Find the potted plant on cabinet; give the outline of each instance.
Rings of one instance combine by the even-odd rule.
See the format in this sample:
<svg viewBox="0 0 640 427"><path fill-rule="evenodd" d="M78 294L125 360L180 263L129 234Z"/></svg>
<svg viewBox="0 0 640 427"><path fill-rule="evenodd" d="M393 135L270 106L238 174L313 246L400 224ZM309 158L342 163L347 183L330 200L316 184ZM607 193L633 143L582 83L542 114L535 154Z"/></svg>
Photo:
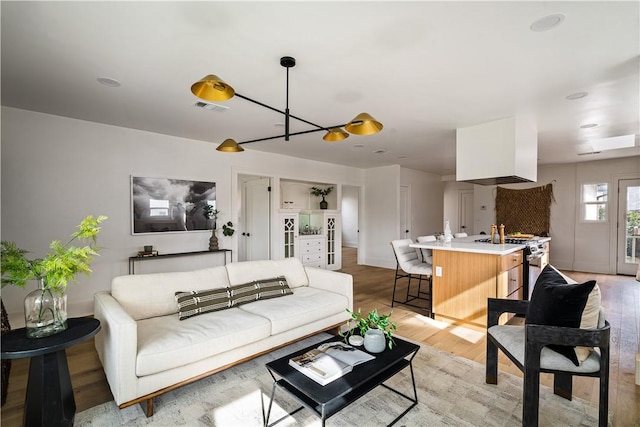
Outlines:
<svg viewBox="0 0 640 427"><path fill-rule="evenodd" d="M347 308L346 311L351 315L351 319L346 322L347 332L340 332L340 335L345 337L345 339L350 341L356 330L357 330L364 339L364 345L367 350L373 353L383 352L386 343L390 349L393 348L394 343L392 335L392 331L396 331L397 327L396 323L389 320L391 316L392 312L382 315L378 313L377 309L374 309L367 314L363 316L360 307L356 313Z"/></svg>
<svg viewBox="0 0 640 427"><path fill-rule="evenodd" d="M98 249L95 245L100 228L99 224L108 218L100 215L96 219L91 215L83 219L78 226L79 230L73 233L70 240L65 244L58 240L52 241L50 245L51 252L43 258L35 259L28 259L26 250L19 248L14 242L4 241L0 242L1 256L1 285L11 284L23 288L29 280L39 280L39 289L28 294L25 299L25 324L28 338L36 338L51 335L65 330L67 325L66 296L66 288L79 272L88 275L92 272L89 266L94 257L98 255ZM89 244L79 247L71 245L77 240L84 242L90 240Z"/></svg>
<svg viewBox="0 0 640 427"><path fill-rule="evenodd" d="M333 186L323 188L315 187L315 186L311 188L311 194L312 194L317 197L321 196L323 200L319 201L320 209L327 209L328 207L328 203L325 199L325 195L326 196L331 193L332 189L333 191Z"/></svg>

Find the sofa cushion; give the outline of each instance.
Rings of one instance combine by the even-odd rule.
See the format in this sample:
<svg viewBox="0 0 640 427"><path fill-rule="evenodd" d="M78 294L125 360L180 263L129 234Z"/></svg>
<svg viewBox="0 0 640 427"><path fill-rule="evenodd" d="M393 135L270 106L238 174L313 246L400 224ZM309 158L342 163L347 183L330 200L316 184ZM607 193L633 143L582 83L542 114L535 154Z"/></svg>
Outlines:
<svg viewBox="0 0 640 427"><path fill-rule="evenodd" d="M567 283L566 279L551 265L547 265L542 271L536 282L527 311L525 323L576 328L580 327L582 317L588 298L596 283L595 281L588 281L582 284L578 283ZM549 348L565 356L577 366L580 364L573 346L550 345Z"/></svg>
<svg viewBox="0 0 640 427"><path fill-rule="evenodd" d="M248 313L237 308L208 313L205 315L192 317L186 321L180 321L177 315L171 315L146 319L138 321L138 343L136 363L136 375L141 376L149 375L192 363L269 337L271 330L271 325L268 319Z"/></svg>
<svg viewBox="0 0 640 427"><path fill-rule="evenodd" d="M178 309L175 298L175 292L190 290L195 291L225 287L229 286L227 271L224 266L216 267L185 272L178 272L130 275L115 277L111 284L111 294L131 317L136 320L176 313Z"/></svg>
<svg viewBox="0 0 640 427"><path fill-rule="evenodd" d="M290 288L294 288L302 286L308 286L309 282L304 267L298 258L288 258L281 260L271 260L251 261L231 263L226 265L230 285L239 285L263 279L269 277L285 276Z"/></svg>
<svg viewBox="0 0 640 427"><path fill-rule="evenodd" d="M292 290L294 294L283 298L277 298L240 305L238 309L270 319L272 326L272 335L287 331L339 313L344 313L349 303L348 298L344 295L310 287L299 287Z"/></svg>
<svg viewBox="0 0 640 427"><path fill-rule="evenodd" d="M230 293L228 288L218 288L199 291L175 292L175 298L178 306L179 314L179 320L184 320L190 317L210 312L231 308L232 304Z"/></svg>

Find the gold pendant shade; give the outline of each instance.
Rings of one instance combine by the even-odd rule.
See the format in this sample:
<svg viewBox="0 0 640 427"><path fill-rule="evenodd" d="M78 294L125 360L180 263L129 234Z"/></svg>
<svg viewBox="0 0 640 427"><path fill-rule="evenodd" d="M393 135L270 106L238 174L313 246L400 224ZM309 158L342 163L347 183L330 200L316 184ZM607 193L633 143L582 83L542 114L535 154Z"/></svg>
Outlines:
<svg viewBox="0 0 640 427"><path fill-rule="evenodd" d="M322 139L328 142L336 142L341 141L347 138L348 138L349 134L340 128L339 127L330 128L326 135Z"/></svg>
<svg viewBox="0 0 640 427"><path fill-rule="evenodd" d="M243 152L244 150L235 140L231 139L227 139L215 149L218 151L225 152Z"/></svg>
<svg viewBox="0 0 640 427"><path fill-rule="evenodd" d="M208 75L192 85L191 88L192 93L197 97L209 101L225 101L231 99L235 94L235 90L216 75Z"/></svg>
<svg viewBox="0 0 640 427"><path fill-rule="evenodd" d="M287 56L280 58L280 65L286 68L287 73L286 84L286 107L283 111L235 92L233 88L217 76L212 74L206 76L192 85L191 90L195 96L206 101L220 102L228 100L235 96L285 115L285 134L255 139L238 143L232 139L227 139L215 149L219 152L241 152L245 150L240 145L255 142L284 138L287 142L290 136L299 135L321 131L327 131L322 140L329 142L336 142L344 140L349 137L349 133L359 135L372 135L382 130L383 125L367 113L361 113L348 123L326 127L290 114L288 101L289 89L289 69L295 66L296 62L294 58ZM313 127L312 129L290 133L289 119L295 119Z"/></svg>
<svg viewBox="0 0 640 427"><path fill-rule="evenodd" d="M352 121L345 125L345 129L349 132L353 134L360 135L371 135L377 133L382 130L383 126L380 122L376 121L372 116L367 113L362 112L352 120Z"/></svg>

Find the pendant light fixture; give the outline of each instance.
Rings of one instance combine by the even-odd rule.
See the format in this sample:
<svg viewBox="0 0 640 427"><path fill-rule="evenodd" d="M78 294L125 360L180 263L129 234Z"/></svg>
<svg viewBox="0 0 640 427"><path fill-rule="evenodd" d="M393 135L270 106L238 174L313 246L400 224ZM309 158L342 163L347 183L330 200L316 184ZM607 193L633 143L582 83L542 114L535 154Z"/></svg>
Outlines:
<svg viewBox="0 0 640 427"><path fill-rule="evenodd" d="M367 113L361 113L348 123L324 127L291 114L289 110L289 69L295 66L295 58L287 56L280 58L280 65L286 68L286 105L283 111L235 92L233 88L216 75L211 74L206 76L191 86L192 93L197 97L207 101L221 102L236 96L263 107L285 115L285 134L239 142L232 139L227 139L215 149L222 152L241 152L245 150L240 145L255 142L283 138L288 142L291 136L299 135L321 131L327 131L322 140L329 142L337 142L346 139L350 133L358 135L371 135L381 131L384 126ZM315 127L309 130L290 133L290 119L294 119Z"/></svg>

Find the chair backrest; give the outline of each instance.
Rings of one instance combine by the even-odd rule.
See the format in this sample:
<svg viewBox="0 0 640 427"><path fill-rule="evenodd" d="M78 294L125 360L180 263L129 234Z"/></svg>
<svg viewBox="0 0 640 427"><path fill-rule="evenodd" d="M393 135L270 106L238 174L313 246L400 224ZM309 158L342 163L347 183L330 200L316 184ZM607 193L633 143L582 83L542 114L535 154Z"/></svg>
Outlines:
<svg viewBox="0 0 640 427"><path fill-rule="evenodd" d="M415 249L409 246L414 242L410 239L401 239L399 240L393 240L391 243L398 264L404 271L417 262L421 262Z"/></svg>
<svg viewBox="0 0 640 427"><path fill-rule="evenodd" d="M454 238L457 238L468 237L468 234L465 232L460 232L458 233L454 233Z"/></svg>
<svg viewBox="0 0 640 427"><path fill-rule="evenodd" d="M427 263L432 264L432 251L429 249L420 249L423 261ZM426 236L421 236L417 237L417 242L420 243L434 242L437 241L436 237L433 235L428 235Z"/></svg>

